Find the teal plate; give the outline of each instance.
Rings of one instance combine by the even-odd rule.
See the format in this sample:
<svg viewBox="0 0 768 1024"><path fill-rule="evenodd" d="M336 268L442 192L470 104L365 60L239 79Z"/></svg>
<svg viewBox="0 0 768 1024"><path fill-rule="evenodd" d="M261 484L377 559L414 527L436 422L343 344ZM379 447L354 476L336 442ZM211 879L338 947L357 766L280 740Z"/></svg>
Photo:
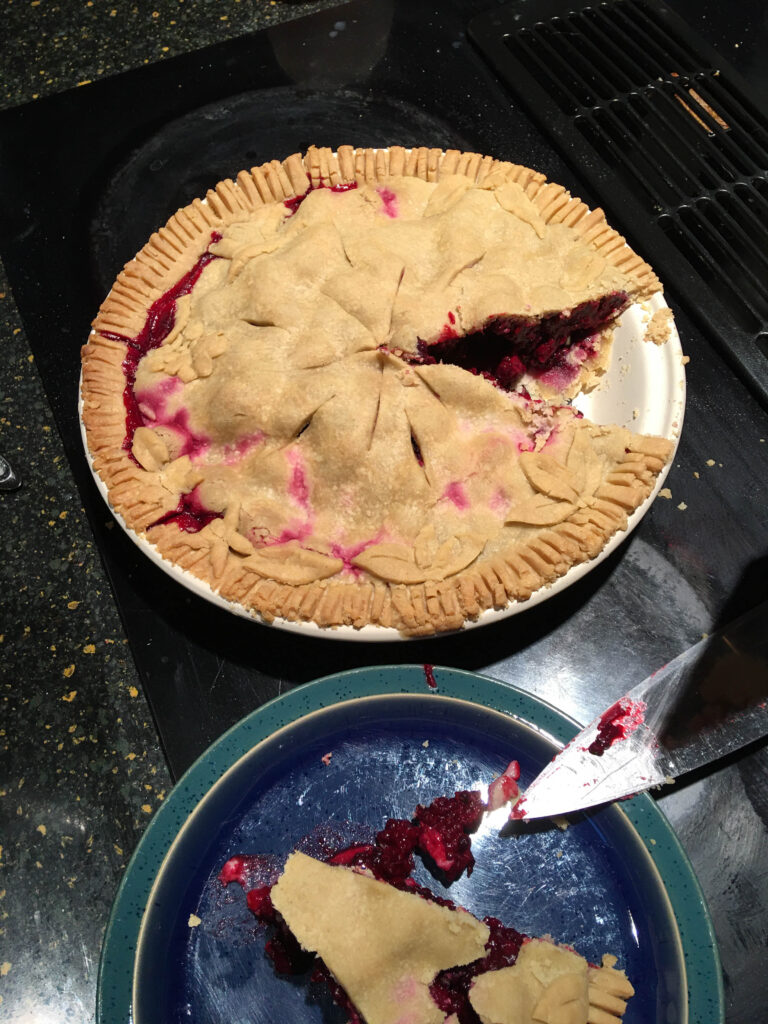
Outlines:
<svg viewBox="0 0 768 1024"><path fill-rule="evenodd" d="M97 1024L268 1024L281 1017L295 1024L342 1024L344 1016L320 987L277 977L264 954L264 931L247 910L241 889L218 883L219 867L233 854L259 854L275 869L298 844L309 852L362 839L390 816L409 817L416 805L456 790L484 786L514 757L521 765L524 786L579 729L575 723L542 701L498 681L455 669L435 668L436 690L428 686L423 665L361 669L328 677L297 688L258 709L217 740L184 775L150 823L129 864L114 903L103 946L97 993ZM524 826L514 837L498 835L504 812L486 820L473 838L476 869L445 891L420 865L416 878L479 916L492 914L526 934L550 934L597 963L604 952L615 953L638 990L625 1013L624 1024L724 1024L724 1004L720 966L711 923L696 877L669 824L649 796L575 816L566 831L548 825Z"/></svg>

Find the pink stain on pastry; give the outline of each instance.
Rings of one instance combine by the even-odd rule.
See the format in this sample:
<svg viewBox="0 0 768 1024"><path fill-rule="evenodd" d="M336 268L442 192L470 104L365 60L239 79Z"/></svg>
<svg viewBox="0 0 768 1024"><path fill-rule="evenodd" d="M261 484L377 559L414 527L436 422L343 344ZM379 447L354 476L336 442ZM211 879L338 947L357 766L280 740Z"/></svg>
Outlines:
<svg viewBox="0 0 768 1024"><path fill-rule="evenodd" d="M147 389L134 393L142 419L142 425L161 426L169 428L180 438L181 446L175 457L187 455L193 460L206 452L210 446L210 438L193 430L189 421L189 410L181 405L172 412L167 409L168 398L184 386L179 377L170 377Z"/></svg>
<svg viewBox="0 0 768 1024"><path fill-rule="evenodd" d="M140 362L148 352L162 345L175 325L177 300L191 292L206 266L219 257L206 250L191 269L171 288L162 295L150 306L142 330L134 337L129 337L116 332L100 331L101 335L109 340L123 342L126 346L126 354L122 364L123 373L126 381L123 398L126 414L126 434L122 446L132 460L136 462L132 452L133 437L136 429L144 424L134 389L137 369ZM210 237L210 245L221 240L221 234L215 230Z"/></svg>
<svg viewBox="0 0 768 1024"><path fill-rule="evenodd" d="M309 512L309 488L304 461L302 454L294 448L286 451L286 457L291 469L291 475L288 484L288 496L301 508Z"/></svg>
<svg viewBox="0 0 768 1024"><path fill-rule="evenodd" d="M461 482L457 481L453 481L448 484L443 493L442 498L451 501L457 509L463 510L469 507L470 503L465 490Z"/></svg>
<svg viewBox="0 0 768 1024"><path fill-rule="evenodd" d="M396 194L390 189L385 187L381 187L376 190L382 201L383 209L386 215L395 220L399 215L398 202Z"/></svg>
<svg viewBox="0 0 768 1024"><path fill-rule="evenodd" d="M302 542L312 536L313 530L313 526L310 520L294 521L286 526L277 537L270 538L265 541L261 541L258 546L266 546L270 547L285 544L294 541Z"/></svg>
<svg viewBox="0 0 768 1024"><path fill-rule="evenodd" d="M361 575L361 570L353 564L355 559L370 546L376 544L381 543L384 538L384 531L379 531L376 536L354 544L349 545L345 545L341 543L333 543L330 547L330 553L336 558L342 561L344 565L344 570L351 573L355 576Z"/></svg>
<svg viewBox="0 0 768 1024"><path fill-rule="evenodd" d="M223 451L223 464L227 466L232 466L237 464L252 450L260 445L264 439L265 435L262 431L258 431L247 435L231 445L225 445Z"/></svg>

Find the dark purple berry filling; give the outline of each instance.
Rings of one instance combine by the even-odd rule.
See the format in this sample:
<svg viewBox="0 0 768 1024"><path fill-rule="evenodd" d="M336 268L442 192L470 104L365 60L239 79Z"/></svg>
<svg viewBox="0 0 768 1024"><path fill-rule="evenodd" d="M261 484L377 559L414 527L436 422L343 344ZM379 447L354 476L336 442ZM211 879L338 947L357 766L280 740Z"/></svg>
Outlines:
<svg viewBox="0 0 768 1024"><path fill-rule="evenodd" d="M569 352L577 346L589 348L594 334L614 321L629 306L629 296L624 292L615 292L600 299L584 302L572 310L537 318L500 314L489 319L482 331L460 337L452 323L446 324L437 340L430 344L420 341L418 345L418 361L422 363L449 363L485 377L504 390L512 390L526 373L535 377L564 366Z"/></svg>

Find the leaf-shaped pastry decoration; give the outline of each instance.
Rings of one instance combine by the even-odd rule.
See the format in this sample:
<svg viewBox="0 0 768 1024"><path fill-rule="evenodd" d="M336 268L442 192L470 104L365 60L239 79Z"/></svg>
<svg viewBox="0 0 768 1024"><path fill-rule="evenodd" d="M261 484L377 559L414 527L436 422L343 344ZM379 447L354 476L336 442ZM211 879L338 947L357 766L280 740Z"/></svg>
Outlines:
<svg viewBox="0 0 768 1024"><path fill-rule="evenodd" d="M417 584L428 580L435 581L444 579L462 570L477 558L485 546L485 536L466 532L446 540L436 551L433 561L428 565L418 565L414 548L406 544L386 543L369 547L353 560L353 564L386 581L404 584Z"/></svg>
<svg viewBox="0 0 768 1024"><path fill-rule="evenodd" d="M240 503L232 503L227 508L223 518L214 520L208 524L205 535L209 540L211 545L210 556L214 576L218 579L223 574L230 550L244 557L253 554L255 549L248 539L238 532L238 528L240 513Z"/></svg>
<svg viewBox="0 0 768 1024"><path fill-rule="evenodd" d="M255 550L240 563L241 567L262 577L297 586L310 583L333 576L343 568L344 561L301 547L296 541Z"/></svg>
<svg viewBox="0 0 768 1024"><path fill-rule="evenodd" d="M200 469L193 466L189 457L185 455L174 460L162 471L160 481L163 487L174 495L191 492L204 478L204 474Z"/></svg>
<svg viewBox="0 0 768 1024"><path fill-rule="evenodd" d="M471 187L471 183L465 175L449 175L442 179L436 186L431 194L423 215L426 218L444 213L456 204Z"/></svg>
<svg viewBox="0 0 768 1024"><path fill-rule="evenodd" d="M499 205L505 210L531 226L539 238L543 238L545 231L545 223L537 208L527 195L518 182L507 182L494 190L494 194Z"/></svg>
<svg viewBox="0 0 768 1024"><path fill-rule="evenodd" d="M545 452L525 452L520 455L520 465L528 481L535 490L557 501L576 502L580 493L568 468Z"/></svg>
<svg viewBox="0 0 768 1024"><path fill-rule="evenodd" d="M465 568L478 557L485 547L486 537L476 533L466 532L451 538L444 542L438 550L431 568L433 574L430 578L443 579L455 574Z"/></svg>
<svg viewBox="0 0 768 1024"><path fill-rule="evenodd" d="M151 472L159 470L169 462L170 454L164 441L153 429L141 426L137 428L134 433L132 448L133 455L144 469Z"/></svg>
<svg viewBox="0 0 768 1024"><path fill-rule="evenodd" d="M533 1019L543 1021L581 1021L587 1019L588 1003L585 972L577 974L563 974L550 981L533 1009Z"/></svg>
<svg viewBox="0 0 768 1024"><path fill-rule="evenodd" d="M528 500L518 503L508 510L505 517L506 525L519 524L535 526L550 526L562 522L577 510L577 505L564 501L555 501L542 494L537 494Z"/></svg>
<svg viewBox="0 0 768 1024"><path fill-rule="evenodd" d="M572 483L580 498L586 501L593 496L602 479L603 468L601 460L596 454L591 443L589 429L577 429L574 434L571 446L566 459L566 464Z"/></svg>

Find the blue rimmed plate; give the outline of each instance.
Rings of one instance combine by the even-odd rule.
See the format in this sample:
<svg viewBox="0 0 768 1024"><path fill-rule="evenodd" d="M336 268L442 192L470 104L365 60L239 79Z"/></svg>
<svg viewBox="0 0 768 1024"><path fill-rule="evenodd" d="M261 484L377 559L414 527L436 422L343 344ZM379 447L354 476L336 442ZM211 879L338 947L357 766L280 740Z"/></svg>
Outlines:
<svg viewBox="0 0 768 1024"><path fill-rule="evenodd" d="M276 977L264 954L264 937L236 885L225 890L216 879L221 865L234 853L264 854L266 865L277 864L307 835L311 843L358 838L365 827L379 828L387 816L409 816L416 805L458 789L484 786L514 757L520 761L524 785L578 729L575 723L542 701L498 681L455 669L435 669L436 691L428 686L422 666L358 669L304 685L258 709L215 742L179 782L151 822L126 871L107 927L99 974L97 1008L98 1024L275 1022L280 1016L297 1024L343 1021L344 1015L306 985ZM711 924L696 878L671 828L650 797L644 796L576 818L569 828L526 827L514 838L498 836L499 821L488 820L472 840L477 862L474 873L451 887L449 896L479 916L492 914L528 934L550 934L597 962L605 951L616 954L637 988L624 1022L721 1024L724 1018L721 973ZM439 893L442 888L424 873L420 879Z"/></svg>

